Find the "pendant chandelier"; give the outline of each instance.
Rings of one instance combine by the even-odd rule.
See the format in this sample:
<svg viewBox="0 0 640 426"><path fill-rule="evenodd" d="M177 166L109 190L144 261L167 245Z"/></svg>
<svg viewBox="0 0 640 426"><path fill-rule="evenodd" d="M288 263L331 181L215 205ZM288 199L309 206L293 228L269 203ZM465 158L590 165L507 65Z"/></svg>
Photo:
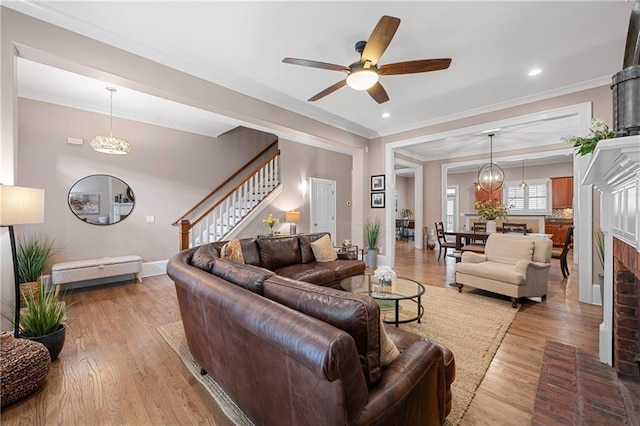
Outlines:
<svg viewBox="0 0 640 426"><path fill-rule="evenodd" d="M504 182L504 171L498 165L493 162L492 149L492 139L495 134L491 133L489 134L490 140L490 162L481 167L478 173L478 184L480 185L480 189L488 193L492 193L502 189Z"/></svg>
<svg viewBox="0 0 640 426"><path fill-rule="evenodd" d="M519 185L520 187L524 189L525 188L528 186L526 182L525 183L524 172L524 164L525 160L523 158L522 163L522 181Z"/></svg>
<svg viewBox="0 0 640 426"><path fill-rule="evenodd" d="M110 154L128 154L130 150L130 144L128 140L113 137L112 127L113 115L113 93L118 90L110 86L105 89L110 92L110 136L95 136L90 143L94 151Z"/></svg>

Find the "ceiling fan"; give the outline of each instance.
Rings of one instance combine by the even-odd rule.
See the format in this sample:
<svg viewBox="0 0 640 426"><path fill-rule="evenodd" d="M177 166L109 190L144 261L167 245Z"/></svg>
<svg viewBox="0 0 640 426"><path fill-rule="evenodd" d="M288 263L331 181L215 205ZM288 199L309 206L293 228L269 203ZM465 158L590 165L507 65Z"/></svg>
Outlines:
<svg viewBox="0 0 640 426"><path fill-rule="evenodd" d="M347 85L356 90L366 90L373 99L380 104L389 100L388 94L378 81L380 76L397 75L426 72L447 69L451 62L451 58L447 58L407 61L377 66L378 62L393 38L400 24L400 19L384 15L379 21L367 41L356 42L355 49L361 55L360 60L348 66L344 66L311 60L284 57L283 62L298 65L329 70L347 72L347 77L313 96L307 100L312 102L322 98Z"/></svg>

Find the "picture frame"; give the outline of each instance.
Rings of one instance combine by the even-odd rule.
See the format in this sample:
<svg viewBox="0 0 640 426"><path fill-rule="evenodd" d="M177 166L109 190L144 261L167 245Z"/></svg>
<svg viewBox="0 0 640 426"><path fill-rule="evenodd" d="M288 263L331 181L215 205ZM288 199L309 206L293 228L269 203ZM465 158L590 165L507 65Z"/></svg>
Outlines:
<svg viewBox="0 0 640 426"><path fill-rule="evenodd" d="M375 175L371 176L371 191L384 191L385 189L385 175Z"/></svg>
<svg viewBox="0 0 640 426"><path fill-rule="evenodd" d="M372 191L371 196L371 208L385 208L385 193L383 192L377 192L373 193Z"/></svg>
<svg viewBox="0 0 640 426"><path fill-rule="evenodd" d="M74 213L78 215L96 214L100 213L100 194L93 194L73 193L69 195L69 205Z"/></svg>

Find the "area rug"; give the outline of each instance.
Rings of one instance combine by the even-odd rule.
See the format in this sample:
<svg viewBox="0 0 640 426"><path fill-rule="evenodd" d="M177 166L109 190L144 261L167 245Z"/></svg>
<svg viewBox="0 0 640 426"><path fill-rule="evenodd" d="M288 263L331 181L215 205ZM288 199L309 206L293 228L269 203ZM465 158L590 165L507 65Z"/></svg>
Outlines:
<svg viewBox="0 0 640 426"><path fill-rule="evenodd" d="M512 308L509 300L499 299L484 295L470 293L466 291L459 293L454 289L426 286L426 291L422 298L425 312L420 324L410 323L400 326L419 335L434 339L448 347L454 355L456 366L456 378L452 385L452 409L444 424L457 425L465 414L490 364L519 309Z"/></svg>
<svg viewBox="0 0 640 426"><path fill-rule="evenodd" d="M217 383L212 379L210 375L200 375L200 367L193 358L187 344L182 321L178 321L160 327L157 329L159 333L171 347L180 357L190 372L205 388L211 395L221 409L233 424L243 426L243 425L252 426L253 424L237 406Z"/></svg>
<svg viewBox="0 0 640 426"><path fill-rule="evenodd" d="M452 410L444 424L457 425L463 417L495 354L518 310L510 307L512 302L466 292L459 293L454 289L427 286L426 293L422 296L425 312L421 324L414 323L404 324L401 327L436 340L448 347L453 352L456 363L456 378L452 386L453 401ZM216 383L207 375L201 377L199 367L193 359L186 343L182 323L178 321L158 328L159 333L178 354L194 377L205 387L232 422L238 425L250 425L251 422ZM410 315L411 305L403 306L403 313Z"/></svg>

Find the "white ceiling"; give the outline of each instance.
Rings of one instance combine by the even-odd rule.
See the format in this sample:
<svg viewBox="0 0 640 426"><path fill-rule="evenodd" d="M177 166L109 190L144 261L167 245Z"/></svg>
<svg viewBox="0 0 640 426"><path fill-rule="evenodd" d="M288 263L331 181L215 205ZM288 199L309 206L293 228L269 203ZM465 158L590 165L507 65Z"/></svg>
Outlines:
<svg viewBox="0 0 640 426"><path fill-rule="evenodd" d="M24 2L3 1L3 5L221 85L367 137L379 136L610 83L612 75L621 69L632 1L507 2L457 1L394 2L368 1L342 2ZM445 71L380 78L391 100L379 106L365 93L346 87L312 104L305 100L344 77L341 73L285 64L280 61L288 56L346 65L358 60L354 42L366 40L380 17L385 14L398 17L403 21L380 64L419 59L452 57L451 67ZM108 84L84 78L85 89L69 90L75 85L60 72L55 79L44 77L52 71L38 64L20 64L19 91L26 96L59 99L97 111L108 111L108 94L103 88ZM187 109L174 113L173 106L123 89L114 96L114 115L124 115L130 105L132 114L166 123L166 116L183 117L195 132L220 132L234 123L222 117ZM533 143L539 138L566 136L567 124L559 120L509 129L518 140ZM457 154L453 143L439 144L428 144L430 158ZM462 141L479 153L487 151L486 135L470 135ZM543 70L537 77L526 76L533 66ZM155 108L166 108L160 118L153 118ZM221 129L209 130L212 120L222 123ZM416 146L412 154L425 155L424 147ZM494 144L507 143L510 137L506 136ZM382 112L389 112L390 118L382 118Z"/></svg>

